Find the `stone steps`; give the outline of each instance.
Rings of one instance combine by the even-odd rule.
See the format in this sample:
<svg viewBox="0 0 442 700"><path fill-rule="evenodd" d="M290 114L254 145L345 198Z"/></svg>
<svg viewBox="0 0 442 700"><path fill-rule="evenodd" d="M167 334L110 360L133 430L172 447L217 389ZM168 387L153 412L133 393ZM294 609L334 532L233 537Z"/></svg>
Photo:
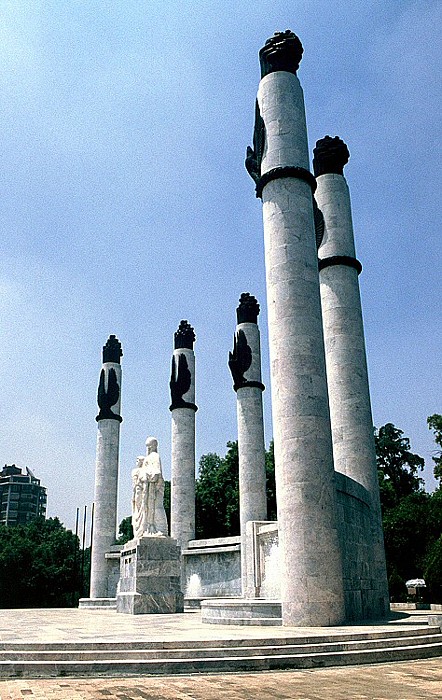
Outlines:
<svg viewBox="0 0 442 700"><path fill-rule="evenodd" d="M442 656L442 635L439 627L424 627L412 629L375 631L371 628L365 632L334 634L309 637L293 637L268 639L216 640L186 640L163 642L148 641L118 642L102 642L35 644L2 643L0 653L0 677L34 677L122 675L171 674L202 672L255 671L259 670L309 668L328 666L375 663Z"/></svg>
<svg viewBox="0 0 442 700"><path fill-rule="evenodd" d="M74 661L125 660L132 661L152 659L180 659L185 654L193 659L215 657L226 653L226 647L220 647L213 645L209 647L194 647L169 649L159 648L146 649L142 648L138 649L74 650L69 649L57 651L46 650L42 651L31 650L0 652L0 662L21 661ZM243 656L278 655L314 654L371 649L385 648L385 639L369 639L360 641L333 642L314 644L283 644L246 646L230 647L227 652L230 657ZM417 646L437 643L432 634L419 636L388 639L389 649L401 646ZM439 639L442 643L442 634Z"/></svg>

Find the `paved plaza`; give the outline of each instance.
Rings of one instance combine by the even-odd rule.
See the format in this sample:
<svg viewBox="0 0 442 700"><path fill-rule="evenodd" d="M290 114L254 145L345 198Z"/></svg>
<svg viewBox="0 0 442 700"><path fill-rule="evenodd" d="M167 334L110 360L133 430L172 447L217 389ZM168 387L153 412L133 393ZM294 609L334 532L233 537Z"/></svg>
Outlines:
<svg viewBox="0 0 442 700"><path fill-rule="evenodd" d="M411 611L406 614L397 614L387 622L376 624L359 624L328 627L301 627L214 625L202 623L200 611L172 614L133 615L119 614L111 609L92 610L88 609L66 608L67 609L1 609L0 620L0 646L11 643L44 644L51 643L148 641L152 642L216 640L264 639L294 637L320 637L326 634L331 636L350 632L365 632L371 628L381 631L387 629L403 629L404 625L408 627L420 627L427 623L428 611Z"/></svg>
<svg viewBox="0 0 442 700"><path fill-rule="evenodd" d="M336 700L421 700L442 697L442 658L380 664L307 670L247 673L178 675L172 676L88 677L41 679L24 678L0 680L0 700L89 700L93 699L114 700L247 700L251 699ZM95 611L74 609L54 610L35 610L2 610L0 617L0 648L16 643L42 644L91 641L104 642L139 640L152 642L193 639L226 640L277 637L304 634L311 636L324 634L324 628L240 627L234 626L202 625L199 612L174 615L119 615L110 610ZM426 618L425 614L417 613L392 620L389 627L422 625ZM350 629L355 631L374 627L379 631L387 625L360 626L327 628L327 633L332 635Z"/></svg>
<svg viewBox="0 0 442 700"><path fill-rule="evenodd" d="M137 677L112 679L0 680L0 700L93 700L249 700L253 699L268 700L429 700L442 697L442 659L434 659L367 666L310 670L235 674L156 677Z"/></svg>

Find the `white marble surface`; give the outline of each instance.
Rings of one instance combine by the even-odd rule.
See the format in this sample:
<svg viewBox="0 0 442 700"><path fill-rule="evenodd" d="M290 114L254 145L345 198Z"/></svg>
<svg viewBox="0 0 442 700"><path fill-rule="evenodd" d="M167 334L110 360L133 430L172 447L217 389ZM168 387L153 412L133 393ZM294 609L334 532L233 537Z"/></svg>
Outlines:
<svg viewBox="0 0 442 700"><path fill-rule="evenodd" d="M353 479L366 488L371 497L372 526L367 533L367 565L370 570L370 578L377 583L378 598L384 598L384 606L388 605L388 587L385 562L376 459L362 312L357 270L344 264L325 267L320 273L320 287L323 321L335 469ZM326 174L317 177L316 201L323 214L325 226L323 241L318 252L320 259L336 256L355 256L355 249L349 190L344 175Z"/></svg>
<svg viewBox="0 0 442 700"><path fill-rule="evenodd" d="M240 511L242 590L244 596L254 597L254 585L247 573L250 569L247 563L247 557L253 555L247 551L246 522L267 519L264 429L262 391L259 387L245 387L237 389L237 413L238 435ZM248 381L261 382L261 369L260 336L258 324L246 322L237 325L237 332L242 330L252 351L252 364L244 376Z"/></svg>
<svg viewBox="0 0 442 700"><path fill-rule="evenodd" d="M319 287L311 189L305 181L294 177L270 181L263 190L263 209L269 330L276 479L280 543L283 619L284 625L330 625L342 623L344 617L342 567L336 517L336 500ZM266 126L267 148L263 162L262 173L278 165L308 167L308 147L302 91L296 76L282 72L268 74L261 82L258 94L262 115Z"/></svg>
<svg viewBox="0 0 442 700"><path fill-rule="evenodd" d="M287 165L302 167L309 170L309 155L306 134L306 123L303 92L299 80L296 75L283 71L269 73L261 80L258 91L258 101L260 112L265 124L266 132L266 142L261 167L261 175L274 168Z"/></svg>
<svg viewBox="0 0 442 700"><path fill-rule="evenodd" d="M109 567L105 554L115 542L117 526L117 503L118 483L120 422L113 419L104 419L97 422L98 429L96 455L94 506L94 524L92 549L90 598L104 598L108 596L108 581ZM120 392L119 400L112 408L113 412L120 415L121 405L121 364L108 362L102 365L107 377L111 367L115 370Z"/></svg>
<svg viewBox="0 0 442 700"><path fill-rule="evenodd" d="M171 439L171 513L170 534L184 550L187 546L188 541L195 538L195 415L195 411L190 408L177 408L171 411L172 418ZM185 353L192 379L189 391L183 396L184 400L190 403L195 403L195 356L193 350L187 348L174 350L177 365L179 354Z"/></svg>

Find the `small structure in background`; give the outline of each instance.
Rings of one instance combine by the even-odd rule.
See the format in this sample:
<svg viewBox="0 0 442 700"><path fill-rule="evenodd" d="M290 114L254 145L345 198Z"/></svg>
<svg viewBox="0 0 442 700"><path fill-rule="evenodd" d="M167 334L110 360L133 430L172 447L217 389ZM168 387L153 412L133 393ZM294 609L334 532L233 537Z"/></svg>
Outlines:
<svg viewBox="0 0 442 700"><path fill-rule="evenodd" d="M423 601L425 597L425 593L426 585L425 580L420 578L406 580L405 584L407 588L407 592L410 600L412 602L418 603Z"/></svg>
<svg viewBox="0 0 442 700"><path fill-rule="evenodd" d="M0 474L0 498L1 504L0 523L8 526L20 524L25 524L38 517L46 517L46 507L47 501L46 488L40 485L40 481L27 466L25 475L20 468L14 465L5 465Z"/></svg>

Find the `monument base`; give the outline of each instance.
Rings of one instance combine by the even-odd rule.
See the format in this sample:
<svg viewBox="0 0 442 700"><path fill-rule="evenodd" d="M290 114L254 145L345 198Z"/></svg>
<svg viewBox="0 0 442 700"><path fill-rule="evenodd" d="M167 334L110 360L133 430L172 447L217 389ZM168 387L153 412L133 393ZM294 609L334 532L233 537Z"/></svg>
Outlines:
<svg viewBox="0 0 442 700"><path fill-rule="evenodd" d="M166 614L183 612L184 606L184 598L180 588L181 569L180 558L180 549L175 540L169 537L146 536L138 539L134 539L125 544L121 551L120 572L116 601L116 609L118 613L135 614Z"/></svg>

